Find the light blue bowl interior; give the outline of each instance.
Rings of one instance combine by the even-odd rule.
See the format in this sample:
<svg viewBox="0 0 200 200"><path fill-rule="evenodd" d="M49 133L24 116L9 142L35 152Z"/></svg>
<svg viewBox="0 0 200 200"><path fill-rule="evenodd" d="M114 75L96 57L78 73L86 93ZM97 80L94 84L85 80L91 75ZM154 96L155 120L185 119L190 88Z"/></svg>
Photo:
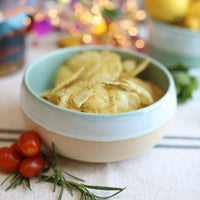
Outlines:
<svg viewBox="0 0 200 200"><path fill-rule="evenodd" d="M107 49L117 53L121 56L122 60L131 58L135 59L138 63L144 59L148 59L151 61L149 65L145 71L139 75L144 79L150 81L158 85L165 91L167 91L170 82L169 77L169 73L166 68L159 63L153 59L147 56L131 51L127 51L109 47L96 47L88 46L87 48L83 46L84 47L65 48L57 50L42 57L37 60L30 65L25 74L25 82L30 91L35 95L38 96L38 94L50 89L54 87L55 80L55 76L58 70L62 64L66 62L67 59L73 55L83 51L84 50L95 50L99 51Z"/></svg>

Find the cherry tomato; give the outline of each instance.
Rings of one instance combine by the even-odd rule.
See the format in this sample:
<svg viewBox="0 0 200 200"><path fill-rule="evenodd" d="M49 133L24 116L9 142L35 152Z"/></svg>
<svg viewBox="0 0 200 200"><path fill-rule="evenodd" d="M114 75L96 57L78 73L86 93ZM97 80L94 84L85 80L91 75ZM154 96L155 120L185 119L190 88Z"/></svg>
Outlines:
<svg viewBox="0 0 200 200"><path fill-rule="evenodd" d="M18 141L15 142L9 147L15 151L17 151L20 155L22 159L25 157L22 153L19 146Z"/></svg>
<svg viewBox="0 0 200 200"><path fill-rule="evenodd" d="M39 156L26 158L21 162L19 170L22 176L28 178L34 177L41 173L44 168L45 164L45 162L42 156L38 155Z"/></svg>
<svg viewBox="0 0 200 200"><path fill-rule="evenodd" d="M40 149L40 140L39 135L34 131L30 131L31 130L27 131L24 131L20 136L18 141L19 147L23 155L25 155L27 157L33 157L37 155L39 153Z"/></svg>
<svg viewBox="0 0 200 200"><path fill-rule="evenodd" d="M19 168L21 162L21 158L20 154L16 151L15 151L11 148L7 147L4 147L0 148L0 170L4 172L11 173L16 172Z"/></svg>
<svg viewBox="0 0 200 200"><path fill-rule="evenodd" d="M21 153L21 151L19 147L18 141L15 142L9 147L15 151L18 151L16 152Z"/></svg>

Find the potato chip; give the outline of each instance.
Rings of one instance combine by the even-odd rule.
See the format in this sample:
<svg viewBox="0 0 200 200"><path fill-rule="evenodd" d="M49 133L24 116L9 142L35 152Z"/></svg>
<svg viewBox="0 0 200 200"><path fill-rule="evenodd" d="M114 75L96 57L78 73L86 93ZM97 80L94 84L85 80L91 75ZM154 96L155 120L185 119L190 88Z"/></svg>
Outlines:
<svg viewBox="0 0 200 200"><path fill-rule="evenodd" d="M105 81L103 83L109 86L117 86L122 89L128 90L128 91L132 92L133 89L131 88L129 84L123 82L117 81L113 82Z"/></svg>
<svg viewBox="0 0 200 200"><path fill-rule="evenodd" d="M81 67L84 67L84 70L81 75L81 79L86 80L88 80L95 72L100 66L101 60L101 56L99 52L93 51L84 51L80 54L78 54L74 55L67 60L66 64L69 68L70 70L75 71L80 70Z"/></svg>
<svg viewBox="0 0 200 200"><path fill-rule="evenodd" d="M119 88L115 86L116 87L110 87L108 90L110 101L111 102L110 113L118 113L127 112L131 110L135 110L139 108L140 104L139 96L136 93L127 91Z"/></svg>
<svg viewBox="0 0 200 200"><path fill-rule="evenodd" d="M139 96L142 104L147 105L151 105L153 103L153 99L151 95L148 91L149 90L147 90L139 84L134 81L134 79L127 79L129 80L124 80L125 85L123 86L127 86L125 87L130 89L130 91L132 91L136 92Z"/></svg>
<svg viewBox="0 0 200 200"><path fill-rule="evenodd" d="M56 77L56 81L55 86L59 85L59 84L68 79L73 75L73 73L69 68L67 65L65 65L61 67L58 71Z"/></svg>
<svg viewBox="0 0 200 200"><path fill-rule="evenodd" d="M126 59L128 60L124 60L122 63L122 72L119 78L120 79L118 80L125 79L133 77L133 74L136 67L137 67L136 62L135 60L131 59Z"/></svg>
<svg viewBox="0 0 200 200"><path fill-rule="evenodd" d="M88 85L89 84L85 81L81 81L83 80L76 82L70 86L65 90L65 94L63 94L63 99L62 97L58 105L63 107L67 107L67 105L71 107L75 107L73 108L79 109L80 106L77 106L78 102L76 105L75 101L78 101L78 95L80 95L84 88L86 88Z"/></svg>
<svg viewBox="0 0 200 200"><path fill-rule="evenodd" d="M65 95L66 91L66 88L64 88L56 92L52 93L48 92L50 91L40 94L40 98L41 97L50 102L56 105L58 105L61 100L61 98Z"/></svg>
<svg viewBox="0 0 200 200"><path fill-rule="evenodd" d="M60 100L57 105L63 107L68 107L69 105L69 99L74 92L76 91L74 85L73 87L65 88L64 88L59 91L63 91L62 94L59 95L61 96ZM59 94L59 92L56 93Z"/></svg>
<svg viewBox="0 0 200 200"><path fill-rule="evenodd" d="M95 68L98 68L100 61L100 55L98 52L92 51L85 51L80 54L77 54L70 57L67 61L58 71L56 77L56 85L61 82L64 81L74 74L75 74L83 68L82 70L83 70L81 74L81 79L83 79L87 80L91 75Z"/></svg>
<svg viewBox="0 0 200 200"><path fill-rule="evenodd" d="M122 63L123 71L124 72L130 73L131 72L137 67L136 62L135 60L131 59L126 59L128 60L124 60Z"/></svg>
<svg viewBox="0 0 200 200"><path fill-rule="evenodd" d="M78 71L81 67L85 66L83 67L91 66L95 65L98 61L99 59L100 61L100 56L98 52L94 51L84 51L78 54L76 54L67 59L66 64L72 71Z"/></svg>
<svg viewBox="0 0 200 200"><path fill-rule="evenodd" d="M149 62L148 60L144 60L137 65L135 60L129 59L121 61L121 59L119 55L113 52L107 51L84 51L84 52L74 55L66 61L65 65L61 66L56 75L56 80L55 87L49 91L43 93L40 96L46 100L56 105L73 110L84 112L104 114L111 113L120 113L140 109L153 103L162 97L164 93L159 87L152 83L151 83L135 77L146 68Z"/></svg>
<svg viewBox="0 0 200 200"><path fill-rule="evenodd" d="M64 87L65 87L71 83L72 82L76 80L83 71L85 69L83 67L81 68L76 72L74 73L65 80L60 83L57 85L51 90L50 89L50 93L53 93Z"/></svg>
<svg viewBox="0 0 200 200"><path fill-rule="evenodd" d="M100 83L96 83L94 87L92 92L93 94L83 103L81 107L81 111L91 113L109 113L109 107L110 101L107 90L102 86L104 85Z"/></svg>
<svg viewBox="0 0 200 200"><path fill-rule="evenodd" d="M154 102L158 101L164 94L164 91L161 89L156 85L148 81L144 81L144 80L137 78L132 79L134 80L134 82L138 84L144 88L150 93L152 97Z"/></svg>
<svg viewBox="0 0 200 200"><path fill-rule="evenodd" d="M88 98L92 96L94 91L94 89L92 88L88 88L85 90L79 92L81 93L75 95L77 96L72 95L74 96L74 97L72 101L73 101L74 105L78 108L80 108L84 102L85 103L88 99Z"/></svg>
<svg viewBox="0 0 200 200"><path fill-rule="evenodd" d="M138 75L140 73L145 70L149 63L149 60L145 60L140 63L139 64L134 70L133 74L132 72L132 77L134 77Z"/></svg>
<svg viewBox="0 0 200 200"><path fill-rule="evenodd" d="M90 81L100 82L107 81L113 81L119 78L120 75L122 71L122 65L120 56L114 53L108 51L104 51L102 52L101 53L101 61L99 69L93 75L90 79Z"/></svg>

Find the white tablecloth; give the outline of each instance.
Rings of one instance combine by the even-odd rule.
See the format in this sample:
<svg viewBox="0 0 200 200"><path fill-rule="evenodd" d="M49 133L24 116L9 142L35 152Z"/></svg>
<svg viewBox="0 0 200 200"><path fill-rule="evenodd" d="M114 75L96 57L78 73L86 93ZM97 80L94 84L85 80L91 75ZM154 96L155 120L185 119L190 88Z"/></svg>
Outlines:
<svg viewBox="0 0 200 200"><path fill-rule="evenodd" d="M86 180L86 184L103 185L121 187L126 187L128 188L112 199L129 200L196 200L200 199L200 89L194 93L194 99L190 100L186 103L178 106L177 110L172 123L165 136L156 146L141 155L122 161L110 163L106 163L98 164L81 162L61 157L59 157L59 166L63 168L69 172ZM0 77L0 147L5 146L9 146L13 141L17 139L22 130L27 129L20 108L19 98L21 81L25 70L29 65L32 62L40 56L56 48L56 35L40 39L37 46L32 45L32 40L30 37L27 42L26 59L25 67L20 71L12 75L4 77ZM33 179L31 182L32 191L27 190L26 188L21 186L14 190L4 191L7 185L0 187L0 200L11 200L15 199L20 200L58 200L59 190L54 193L52 192L53 186L48 183L35 183ZM63 199L78 199L78 196L71 197L67 191L64 191ZM191 71L200 81L200 69ZM7 176L0 171L0 182Z"/></svg>

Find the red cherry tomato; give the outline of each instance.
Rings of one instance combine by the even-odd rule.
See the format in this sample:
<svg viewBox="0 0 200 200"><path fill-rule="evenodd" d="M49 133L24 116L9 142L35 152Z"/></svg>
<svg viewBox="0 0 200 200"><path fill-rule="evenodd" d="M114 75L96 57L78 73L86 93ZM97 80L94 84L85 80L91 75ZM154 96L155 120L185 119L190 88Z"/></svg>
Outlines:
<svg viewBox="0 0 200 200"><path fill-rule="evenodd" d="M19 170L22 176L28 178L34 177L41 173L44 168L45 164L45 162L42 156L38 155L39 156L28 158L26 158L21 162Z"/></svg>
<svg viewBox="0 0 200 200"><path fill-rule="evenodd" d="M18 141L14 142L10 147L10 148L19 153L22 159L25 157L22 153L19 146Z"/></svg>
<svg viewBox="0 0 200 200"><path fill-rule="evenodd" d="M19 147L23 155L25 155L27 157L33 157L37 155L39 153L40 149L40 139L38 134L34 131L24 131L20 136L18 141Z"/></svg>
<svg viewBox="0 0 200 200"><path fill-rule="evenodd" d="M17 141L15 142L9 147L15 151L18 151L16 152L21 153L21 150L20 150L18 142Z"/></svg>
<svg viewBox="0 0 200 200"><path fill-rule="evenodd" d="M7 172L7 173L11 173L16 172L19 168L19 166L21 162L21 158L20 154L16 151L15 152L12 148L6 147L2 147L4 148L0 148L0 171Z"/></svg>

